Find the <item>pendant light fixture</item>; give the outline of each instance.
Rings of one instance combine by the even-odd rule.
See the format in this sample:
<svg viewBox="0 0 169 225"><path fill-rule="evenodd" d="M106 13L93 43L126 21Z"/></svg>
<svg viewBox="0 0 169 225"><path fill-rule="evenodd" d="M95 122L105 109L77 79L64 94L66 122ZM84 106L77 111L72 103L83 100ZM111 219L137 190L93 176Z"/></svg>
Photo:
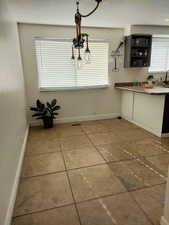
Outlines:
<svg viewBox="0 0 169 225"><path fill-rule="evenodd" d="M81 30L81 22L83 17L87 17L91 15L96 11L99 6L99 4L103 1L101 0L95 0L97 4L96 5L96 6L92 11L85 15L81 14L79 10L79 0L77 0L76 3L77 9L75 15L76 32L76 36L73 40L72 49L72 55L71 60L72 58L72 63L75 64L77 60L77 67L80 68L83 62L83 60L81 56L81 49L85 47L84 53L84 57L85 63L90 63L90 53L91 53L89 48L88 37L89 35L86 33L82 33ZM76 55L75 53L76 50Z"/></svg>

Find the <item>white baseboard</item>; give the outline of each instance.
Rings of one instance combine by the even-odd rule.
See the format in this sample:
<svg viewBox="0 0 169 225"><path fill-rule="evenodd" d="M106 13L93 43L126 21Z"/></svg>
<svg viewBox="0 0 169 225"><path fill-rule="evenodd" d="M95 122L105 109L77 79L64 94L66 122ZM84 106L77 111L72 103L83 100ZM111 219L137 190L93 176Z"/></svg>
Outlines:
<svg viewBox="0 0 169 225"><path fill-rule="evenodd" d="M10 225L11 223L12 218L13 214L14 207L17 193L19 182L22 166L24 155L26 147L27 140L29 131L29 126L26 130L24 139L21 150L21 153L18 165L16 172L16 173L13 186L11 195L9 205L7 212L5 221L4 225Z"/></svg>
<svg viewBox="0 0 169 225"><path fill-rule="evenodd" d="M122 116L122 118L123 118L129 121L129 122L133 123L138 126L142 128L155 135L159 137L162 137L162 134L152 129L141 124L136 122L133 120L131 120L127 118Z"/></svg>
<svg viewBox="0 0 169 225"><path fill-rule="evenodd" d="M55 120L54 119L54 123L69 123L73 122L88 121L94 120L109 119L118 118L116 117L120 116L120 113L111 113L109 114L104 114L90 115L86 116L72 117L67 117L59 118ZM42 124L42 121L36 120L38 121L31 121L30 124L32 126L37 126Z"/></svg>
<svg viewBox="0 0 169 225"><path fill-rule="evenodd" d="M163 215L161 218L160 224L163 225L169 225L169 223L165 218Z"/></svg>
<svg viewBox="0 0 169 225"><path fill-rule="evenodd" d="M150 128L138 123L134 121L131 121L131 122L140 127L155 135L159 137L161 137L161 133L158 132Z"/></svg>

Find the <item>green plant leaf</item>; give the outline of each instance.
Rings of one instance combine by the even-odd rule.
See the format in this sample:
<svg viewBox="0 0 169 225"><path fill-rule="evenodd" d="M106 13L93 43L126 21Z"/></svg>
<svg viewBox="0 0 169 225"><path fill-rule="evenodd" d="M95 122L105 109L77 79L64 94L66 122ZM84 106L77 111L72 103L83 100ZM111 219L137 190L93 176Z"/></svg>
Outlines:
<svg viewBox="0 0 169 225"><path fill-rule="evenodd" d="M59 110L60 108L60 106L56 106L51 110L56 111L54 110Z"/></svg>
<svg viewBox="0 0 169 225"><path fill-rule="evenodd" d="M38 112L39 111L38 108L34 107L29 108L31 109L29 110Z"/></svg>
<svg viewBox="0 0 169 225"><path fill-rule="evenodd" d="M52 108L51 104L48 102L46 103L49 108Z"/></svg>
<svg viewBox="0 0 169 225"><path fill-rule="evenodd" d="M51 107L54 107L56 104L57 100L55 99L54 98L51 102Z"/></svg>
<svg viewBox="0 0 169 225"><path fill-rule="evenodd" d="M39 99L36 101L37 108L41 108L42 106L42 104Z"/></svg>
<svg viewBox="0 0 169 225"><path fill-rule="evenodd" d="M41 116L42 116L42 113L36 113L32 115L32 117Z"/></svg>

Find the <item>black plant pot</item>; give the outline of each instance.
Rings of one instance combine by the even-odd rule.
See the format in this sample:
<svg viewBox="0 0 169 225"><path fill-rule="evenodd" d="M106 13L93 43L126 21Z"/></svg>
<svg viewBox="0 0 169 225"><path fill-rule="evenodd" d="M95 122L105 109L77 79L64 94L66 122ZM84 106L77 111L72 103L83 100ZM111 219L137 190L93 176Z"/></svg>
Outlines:
<svg viewBox="0 0 169 225"><path fill-rule="evenodd" d="M48 116L44 117L43 120L44 128L52 128L53 126L53 118Z"/></svg>

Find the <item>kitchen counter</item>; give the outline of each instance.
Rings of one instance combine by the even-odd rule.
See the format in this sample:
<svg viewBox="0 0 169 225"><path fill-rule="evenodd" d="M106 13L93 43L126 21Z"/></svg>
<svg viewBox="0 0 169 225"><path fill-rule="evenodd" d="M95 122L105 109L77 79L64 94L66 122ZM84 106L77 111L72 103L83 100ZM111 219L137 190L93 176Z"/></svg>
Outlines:
<svg viewBox="0 0 169 225"><path fill-rule="evenodd" d="M115 86L116 89L127 91L131 91L141 93L148 93L144 91L146 90L142 87L140 86L118 86L120 87L116 86L118 87Z"/></svg>
<svg viewBox="0 0 169 225"><path fill-rule="evenodd" d="M156 135L160 137L164 137L169 136L169 88L161 87L147 88L143 88L141 83L129 83L116 83L115 88L121 92L121 114L122 118L126 119L135 124Z"/></svg>
<svg viewBox="0 0 169 225"><path fill-rule="evenodd" d="M169 88L161 87L148 88L144 88L141 86L116 86L115 84L115 88L123 91L130 91L140 93L155 95L164 95L169 94Z"/></svg>

